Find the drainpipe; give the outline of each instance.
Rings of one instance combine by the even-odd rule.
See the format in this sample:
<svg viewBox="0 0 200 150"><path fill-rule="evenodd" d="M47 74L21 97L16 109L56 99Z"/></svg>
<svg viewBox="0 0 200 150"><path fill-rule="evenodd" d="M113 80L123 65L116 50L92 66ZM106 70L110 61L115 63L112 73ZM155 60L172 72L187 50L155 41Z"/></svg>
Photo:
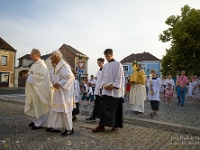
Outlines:
<svg viewBox="0 0 200 150"><path fill-rule="evenodd" d="M14 89L16 87L15 80L15 67L16 61L15 63L16 59L16 55L17 49L14 53L14 65L13 78L13 83L14 87L13 85Z"/></svg>

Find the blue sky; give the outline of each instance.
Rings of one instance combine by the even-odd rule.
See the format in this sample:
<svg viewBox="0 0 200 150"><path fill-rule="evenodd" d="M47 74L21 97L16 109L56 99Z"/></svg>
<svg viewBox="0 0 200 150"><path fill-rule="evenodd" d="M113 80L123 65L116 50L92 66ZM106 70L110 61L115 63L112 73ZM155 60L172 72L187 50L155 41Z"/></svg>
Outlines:
<svg viewBox="0 0 200 150"><path fill-rule="evenodd" d="M26 53L30 53L32 48L37 48L41 50L42 54L50 53L52 51L59 48L64 43L68 44L87 55L90 57L89 62L89 74L95 74L98 69L96 62L97 57L103 57L103 51L107 48L112 48L114 51L114 58L120 61L125 57L133 53L149 52L161 59L165 53L165 49L169 47L169 43L165 44L158 41L159 34L168 27L165 24L165 20L171 15L176 15L180 14L180 8L187 4L191 7L198 9L200 6L200 0L179 0L177 1L171 0L109 0L41 0L0 0L0 36L10 44L17 50L17 59Z"/></svg>

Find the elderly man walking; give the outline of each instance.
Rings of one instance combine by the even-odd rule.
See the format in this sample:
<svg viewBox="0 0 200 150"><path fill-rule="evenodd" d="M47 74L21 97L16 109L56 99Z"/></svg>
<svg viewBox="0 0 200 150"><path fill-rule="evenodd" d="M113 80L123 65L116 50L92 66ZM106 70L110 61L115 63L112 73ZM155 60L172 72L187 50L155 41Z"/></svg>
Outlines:
<svg viewBox="0 0 200 150"><path fill-rule="evenodd" d="M34 130L38 129L42 127L46 127L48 123L48 115L50 107L51 101L51 96L52 94L48 68L47 67L43 60L40 59L41 55L39 50L35 49L33 49L30 56L33 61L33 63L27 75L26 76L27 80L26 83L25 92L26 96L25 103L24 113L37 119L28 125Z"/></svg>
<svg viewBox="0 0 200 150"><path fill-rule="evenodd" d="M56 51L53 51L50 58L52 63L56 64L52 78L52 82L53 88L52 86L53 92L52 103L51 108L49 113L49 117L48 128L45 130L48 132L61 132L61 129L65 131L60 135L65 136L74 134L74 132L72 122L72 114L74 103L74 83L75 79L74 75L71 70L70 66L62 59L62 55L59 50L54 50Z"/></svg>

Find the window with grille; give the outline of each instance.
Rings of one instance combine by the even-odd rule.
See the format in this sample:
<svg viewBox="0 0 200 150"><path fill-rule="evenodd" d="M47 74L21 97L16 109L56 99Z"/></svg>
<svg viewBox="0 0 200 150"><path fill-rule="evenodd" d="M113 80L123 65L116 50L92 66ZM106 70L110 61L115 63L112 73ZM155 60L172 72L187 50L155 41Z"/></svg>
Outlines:
<svg viewBox="0 0 200 150"><path fill-rule="evenodd" d="M129 67L127 66L123 66L123 68L125 72L129 71Z"/></svg>

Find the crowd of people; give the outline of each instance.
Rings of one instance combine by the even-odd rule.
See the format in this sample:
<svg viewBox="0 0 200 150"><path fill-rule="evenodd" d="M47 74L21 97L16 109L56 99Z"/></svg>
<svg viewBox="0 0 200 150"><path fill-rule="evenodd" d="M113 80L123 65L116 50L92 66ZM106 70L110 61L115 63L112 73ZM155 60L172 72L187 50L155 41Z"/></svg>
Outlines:
<svg viewBox="0 0 200 150"><path fill-rule="evenodd" d="M141 70L141 66L139 64L135 70L133 66L134 73L130 75L127 83L126 84L126 93L125 98L129 98L130 103L132 111L134 111L135 114L144 113L144 103L146 99L150 100L150 104L152 109L152 111L150 114L151 117L155 116L159 108L159 100L166 101L169 106L173 105L172 104L172 98L174 97L174 93L176 93L177 99L177 104L183 107L185 102L185 96L187 91L188 93L188 98L191 100L195 100L193 101L197 103L200 102L200 79L196 76L185 77L185 71L181 71L181 74L176 76L177 77L173 79L171 73L166 76L162 76L161 79L158 76L155 71L156 70L151 70L150 72L151 74L146 77L145 72Z"/></svg>
<svg viewBox="0 0 200 150"><path fill-rule="evenodd" d="M76 78L76 72L62 59L62 55L60 51L56 50L52 52L50 58L53 68L54 69L49 72L47 67L43 60L41 60L41 55L39 50L33 49L30 56L33 61L33 63L26 77L27 78L25 90L26 95L24 113L35 118L29 125L33 130L39 129L45 127L47 132L61 132L62 137L74 134L73 125L73 121L77 120L76 116L79 112L79 104L86 100L88 105L92 105L94 108L92 116L85 120L93 120L96 118L100 118L99 126L92 130L95 133L105 131L105 126L112 127L112 131L115 131L123 127L123 100L125 81L123 67L120 62L116 61L113 56L113 49L106 49L104 52L105 59L109 62L104 65L104 58L97 59L97 63L100 68L97 74L96 80L92 74L90 79L87 83L83 79L83 96L80 98L81 89L80 91L80 84Z"/></svg>
<svg viewBox="0 0 200 150"><path fill-rule="evenodd" d="M185 75L185 71L183 71L182 70L181 75L177 75L176 78L172 79L172 77L170 73L168 76L163 76L161 82L162 83L161 90L161 96L164 101L167 99L168 100L170 96L170 100L173 96L175 90L180 104L181 99L185 100L185 96L187 92L187 94L189 99L194 101L196 103L200 102L200 77L199 79L197 75L193 76L186 77ZM170 86L168 86L168 83L170 83ZM184 106L184 101L183 104Z"/></svg>
<svg viewBox="0 0 200 150"><path fill-rule="evenodd" d="M92 115L85 120L89 121L93 121L97 118L101 118L98 126L91 130L96 133L105 131L105 126L111 127L113 132L118 130L118 128L123 128L123 104L125 98L129 98L131 109L136 114L144 113L144 103L147 98L150 102L152 111L149 116L153 117L156 116L159 108L160 99L166 100L169 106L171 107L174 90L176 90L178 102L177 100L177 104L182 106L183 108L185 100L185 94L188 89L188 97L195 100L195 102L200 102L200 80L198 80L197 76L185 77L185 71L182 71L180 76L177 76L174 81L171 74L159 78L154 69L151 70L149 75L147 77L140 64L134 63L133 68L134 72L130 76L127 83L125 83L125 79L123 67L120 62L115 60L113 56L113 49L106 49L104 52L104 56L108 63L104 64L104 58L98 58L97 61L99 68L95 78L93 74L88 81L82 79L83 89L80 89L80 84L76 77L76 72L62 59L62 55L59 50L56 50L51 53L50 59L54 70L49 71L43 60L41 60L40 50L34 49L31 52L31 57L33 63L26 77L27 78L25 90L26 98L24 111L26 115L36 118L28 125L34 130L46 127L46 132L59 132L63 136L71 135L74 134L73 125L73 121L77 120L76 116L79 112L79 105L86 107L90 105L93 109Z"/></svg>

